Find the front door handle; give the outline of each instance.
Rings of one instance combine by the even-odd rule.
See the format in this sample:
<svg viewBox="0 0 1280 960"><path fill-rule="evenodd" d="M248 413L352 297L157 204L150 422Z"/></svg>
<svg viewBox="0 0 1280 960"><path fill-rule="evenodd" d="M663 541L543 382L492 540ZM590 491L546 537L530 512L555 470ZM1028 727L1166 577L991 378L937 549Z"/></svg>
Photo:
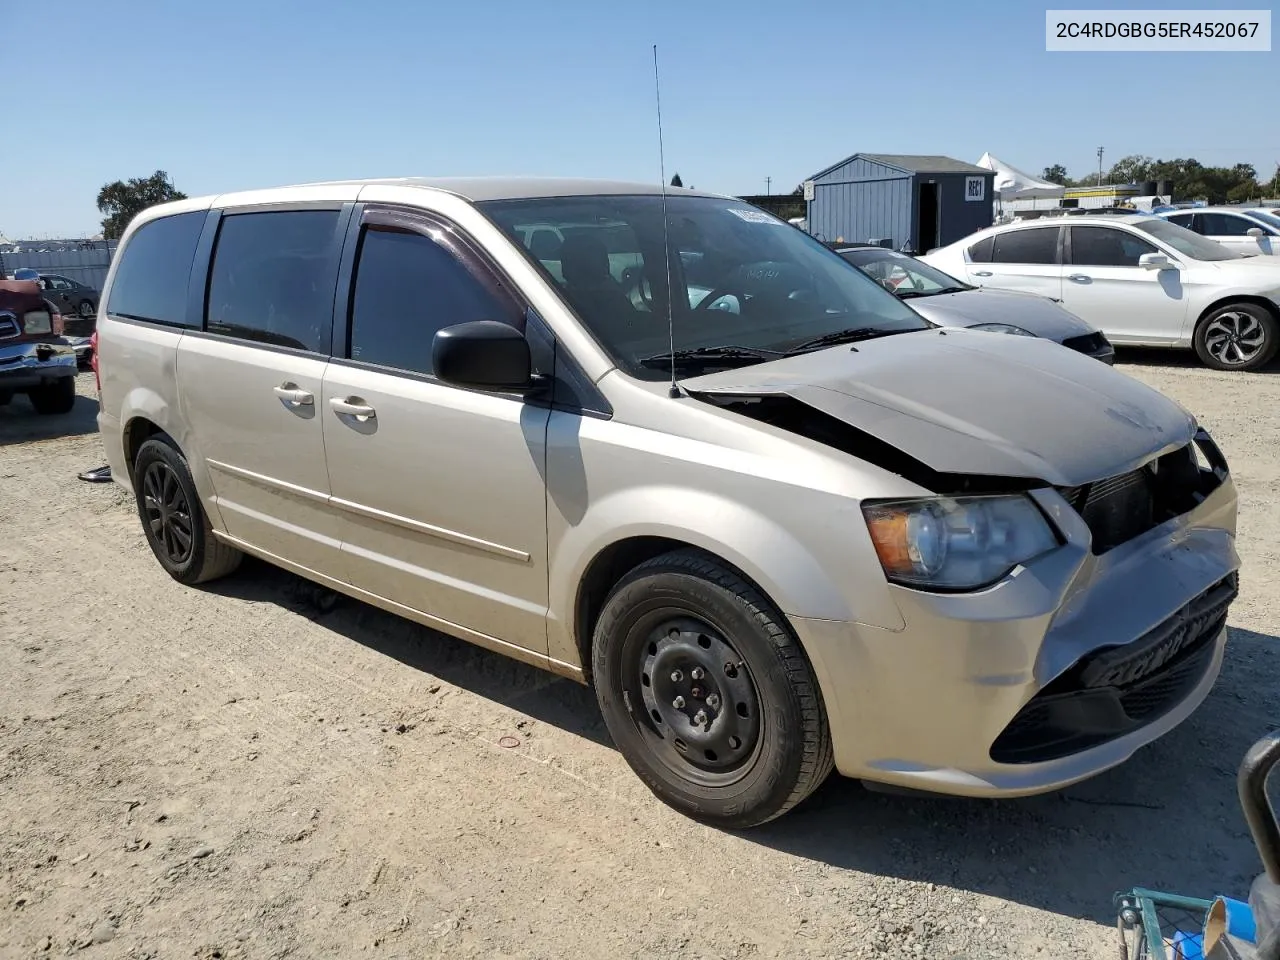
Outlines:
<svg viewBox="0 0 1280 960"><path fill-rule="evenodd" d="M309 406L314 404L314 397L312 393L302 389L291 383L286 383L273 388L273 392L283 401L293 406Z"/></svg>
<svg viewBox="0 0 1280 960"><path fill-rule="evenodd" d="M975 271L974 274L975 276L984 277L989 277L994 274L990 271Z"/></svg>
<svg viewBox="0 0 1280 960"><path fill-rule="evenodd" d="M1091 276L1080 274L1073 274L1068 277L1068 279L1074 282L1083 283L1091 282Z"/></svg>
<svg viewBox="0 0 1280 960"><path fill-rule="evenodd" d="M359 397L350 397L346 398L331 398L329 402L332 410L339 415L351 416L361 421L377 418L375 408L362 402Z"/></svg>

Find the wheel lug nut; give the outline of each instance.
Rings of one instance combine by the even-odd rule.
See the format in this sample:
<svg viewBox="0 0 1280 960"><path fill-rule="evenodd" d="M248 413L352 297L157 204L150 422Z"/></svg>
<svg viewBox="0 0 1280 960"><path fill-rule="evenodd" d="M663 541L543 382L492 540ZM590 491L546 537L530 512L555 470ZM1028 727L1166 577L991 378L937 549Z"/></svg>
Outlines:
<svg viewBox="0 0 1280 960"><path fill-rule="evenodd" d="M694 667L691 671L691 676L693 680L701 680L704 676L704 672L701 667Z"/></svg>
<svg viewBox="0 0 1280 960"><path fill-rule="evenodd" d="M705 710L699 710L694 718L694 723L699 726L705 725L708 719Z"/></svg>
<svg viewBox="0 0 1280 960"><path fill-rule="evenodd" d="M685 699L681 696L677 695L672 702L674 709L683 709L685 705Z"/></svg>
<svg viewBox="0 0 1280 960"><path fill-rule="evenodd" d="M670 678L673 683L680 683L683 679L683 674L681 670L677 669L672 671Z"/></svg>
<svg viewBox="0 0 1280 960"><path fill-rule="evenodd" d="M718 694L713 693L708 695L706 699L707 706L714 710L720 706L720 698Z"/></svg>

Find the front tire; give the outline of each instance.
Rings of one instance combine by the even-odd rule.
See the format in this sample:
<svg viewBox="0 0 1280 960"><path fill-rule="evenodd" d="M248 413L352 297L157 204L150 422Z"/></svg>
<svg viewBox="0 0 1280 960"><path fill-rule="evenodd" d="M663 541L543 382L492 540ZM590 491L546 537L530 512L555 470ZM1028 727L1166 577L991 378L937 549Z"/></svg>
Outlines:
<svg viewBox="0 0 1280 960"><path fill-rule="evenodd" d="M1274 357L1280 347L1280 328L1274 315L1263 307L1252 303L1236 302L1218 307L1205 316L1197 326L1194 338L1194 348L1201 362L1214 369L1251 371L1266 366Z"/></svg>
<svg viewBox="0 0 1280 960"><path fill-rule="evenodd" d="M238 567L243 557L240 552L216 539L200 501L185 457L167 436L161 435L143 442L134 461L133 477L136 503L148 544L165 571L178 582L189 585L206 582L230 573Z"/></svg>
<svg viewBox="0 0 1280 960"><path fill-rule="evenodd" d="M36 412L41 415L55 415L66 414L73 409L76 398L75 381L73 377L67 376L28 391L28 396Z"/></svg>
<svg viewBox="0 0 1280 960"><path fill-rule="evenodd" d="M820 691L805 654L780 613L753 585L712 557L690 550L669 553L637 566L616 585L606 601L594 632L592 661L597 697L611 736L630 767L661 800L690 817L721 828L742 830L778 818L803 800L825 780L833 766L832 745Z"/></svg>
<svg viewBox="0 0 1280 960"><path fill-rule="evenodd" d="M78 314L81 319L88 320L93 319L96 314L96 308L94 303L88 299L80 300L77 310Z"/></svg>

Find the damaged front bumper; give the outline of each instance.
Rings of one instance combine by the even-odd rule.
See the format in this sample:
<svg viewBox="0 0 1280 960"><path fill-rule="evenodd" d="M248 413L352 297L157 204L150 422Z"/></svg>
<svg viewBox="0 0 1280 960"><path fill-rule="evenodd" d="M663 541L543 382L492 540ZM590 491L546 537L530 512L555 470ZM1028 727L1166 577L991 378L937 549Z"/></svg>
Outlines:
<svg viewBox="0 0 1280 960"><path fill-rule="evenodd" d="M832 728L837 768L844 775L917 790L969 796L1019 796L1051 791L1114 767L1188 717L1208 694L1220 671L1226 638L1226 611L1235 594L1239 559L1235 549L1237 494L1223 464L1217 485L1191 510L1098 553L1094 533L1066 493L1047 487L1032 494L1059 528L1066 543L985 590L967 594L935 594L890 585L906 626L898 632L857 623L796 619L793 623L816 668Z"/></svg>
<svg viewBox="0 0 1280 960"><path fill-rule="evenodd" d="M77 357L74 347L64 342L39 341L0 345L0 392L10 393L40 388L66 376L74 377L78 371Z"/></svg>

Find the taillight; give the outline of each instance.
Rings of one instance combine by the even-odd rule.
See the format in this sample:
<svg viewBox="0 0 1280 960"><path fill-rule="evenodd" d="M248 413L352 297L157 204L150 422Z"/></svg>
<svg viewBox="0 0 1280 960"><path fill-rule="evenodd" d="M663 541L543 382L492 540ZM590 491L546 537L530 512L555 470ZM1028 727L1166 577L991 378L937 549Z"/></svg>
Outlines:
<svg viewBox="0 0 1280 960"><path fill-rule="evenodd" d="M90 359L91 367L95 375L96 390L101 393L101 385L99 369L98 350L98 333L95 329L90 338Z"/></svg>
<svg viewBox="0 0 1280 960"><path fill-rule="evenodd" d="M62 336L65 331L65 319L61 313L54 313L52 316L52 333L57 336Z"/></svg>

